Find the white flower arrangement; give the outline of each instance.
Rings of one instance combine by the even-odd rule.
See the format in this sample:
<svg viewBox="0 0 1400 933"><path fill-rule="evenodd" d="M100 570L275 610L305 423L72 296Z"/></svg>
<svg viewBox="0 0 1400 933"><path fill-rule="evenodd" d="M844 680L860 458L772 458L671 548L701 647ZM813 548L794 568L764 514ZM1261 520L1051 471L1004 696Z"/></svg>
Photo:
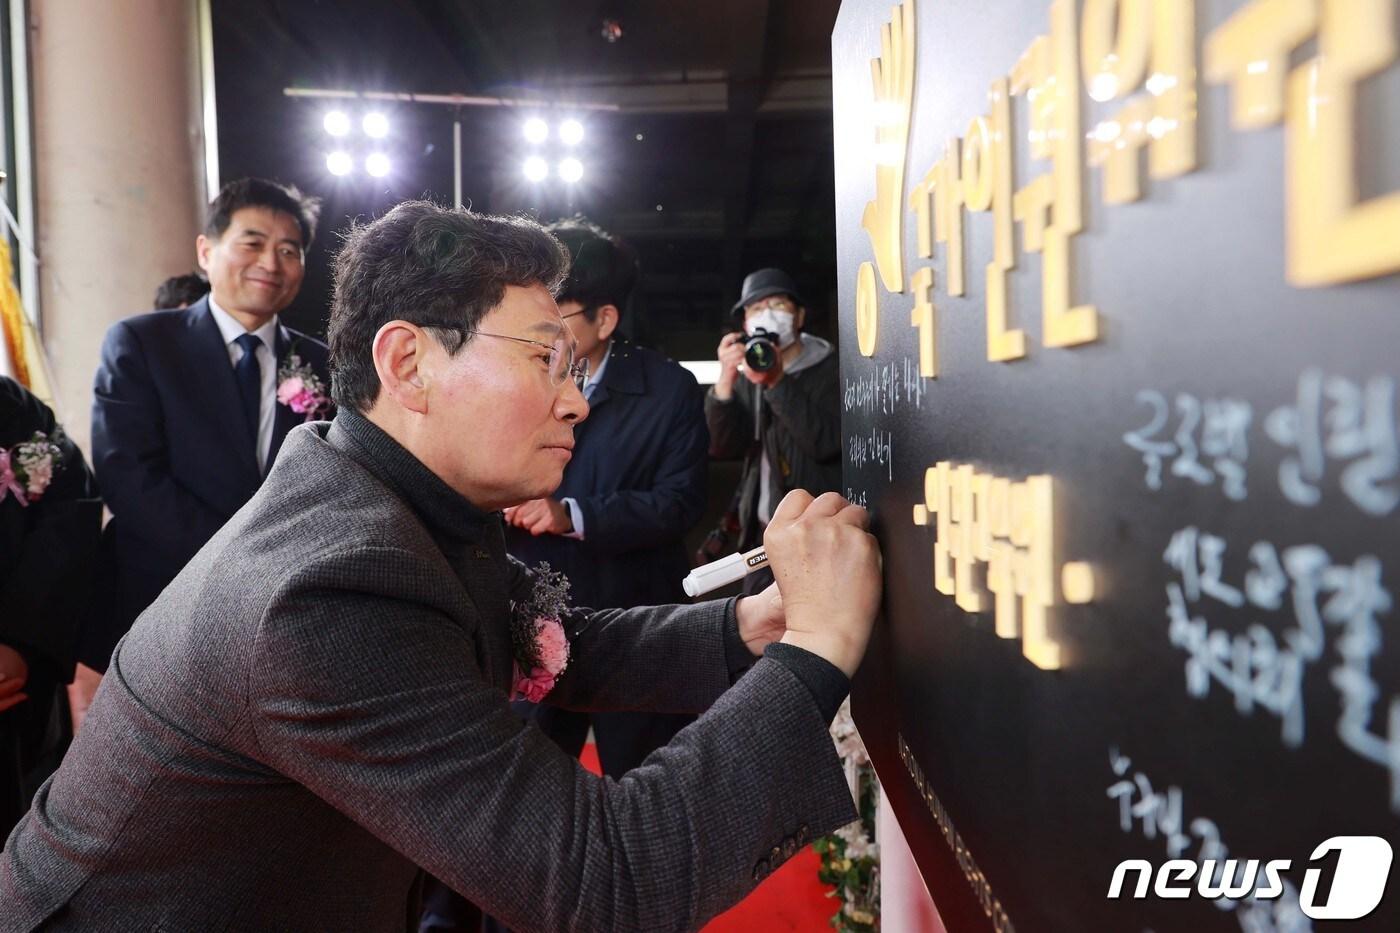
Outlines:
<svg viewBox="0 0 1400 933"><path fill-rule="evenodd" d="M39 500L52 482L54 472L62 466L62 450L54 441L61 438L61 433L56 432L53 440L44 432L38 431L27 441L15 445L9 449L0 448L0 503L8 496L12 496L23 507Z"/></svg>
<svg viewBox="0 0 1400 933"><path fill-rule="evenodd" d="M815 841L814 847L821 857L820 881L836 886L829 896L842 898L842 907L830 919L830 925L841 933L868 933L879 929L879 850L875 838L875 817L880 791L868 754L851 717L848 699L838 711L830 730L838 754L843 762L860 817L832 834Z"/></svg>

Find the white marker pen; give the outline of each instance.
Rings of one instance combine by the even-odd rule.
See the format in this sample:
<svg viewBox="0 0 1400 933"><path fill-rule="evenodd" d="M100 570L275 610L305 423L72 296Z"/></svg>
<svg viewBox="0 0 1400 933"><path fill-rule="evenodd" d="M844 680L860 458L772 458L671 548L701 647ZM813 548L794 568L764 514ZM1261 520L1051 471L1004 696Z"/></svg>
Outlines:
<svg viewBox="0 0 1400 933"><path fill-rule="evenodd" d="M688 596L696 597L740 580L748 574L767 566L768 559L763 546L744 553L736 553L692 570L683 581L683 588Z"/></svg>

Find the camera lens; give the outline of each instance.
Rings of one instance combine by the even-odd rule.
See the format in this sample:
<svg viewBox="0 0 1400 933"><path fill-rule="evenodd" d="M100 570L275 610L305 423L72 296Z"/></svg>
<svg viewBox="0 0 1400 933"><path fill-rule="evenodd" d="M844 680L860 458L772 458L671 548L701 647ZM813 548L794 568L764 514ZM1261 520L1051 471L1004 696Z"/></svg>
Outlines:
<svg viewBox="0 0 1400 933"><path fill-rule="evenodd" d="M770 333L760 327L754 334L746 338L744 358L746 367L757 372L765 372L773 368L777 361L777 348Z"/></svg>

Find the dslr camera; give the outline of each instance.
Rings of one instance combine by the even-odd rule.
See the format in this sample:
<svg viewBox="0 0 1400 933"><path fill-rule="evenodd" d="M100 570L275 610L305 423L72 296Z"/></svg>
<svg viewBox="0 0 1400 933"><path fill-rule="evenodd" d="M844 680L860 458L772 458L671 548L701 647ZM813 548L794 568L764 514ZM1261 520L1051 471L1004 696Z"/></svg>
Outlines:
<svg viewBox="0 0 1400 933"><path fill-rule="evenodd" d="M763 327L758 327L752 335L746 336L744 343L744 362L749 369L756 372L767 372L776 365L778 358L777 336Z"/></svg>

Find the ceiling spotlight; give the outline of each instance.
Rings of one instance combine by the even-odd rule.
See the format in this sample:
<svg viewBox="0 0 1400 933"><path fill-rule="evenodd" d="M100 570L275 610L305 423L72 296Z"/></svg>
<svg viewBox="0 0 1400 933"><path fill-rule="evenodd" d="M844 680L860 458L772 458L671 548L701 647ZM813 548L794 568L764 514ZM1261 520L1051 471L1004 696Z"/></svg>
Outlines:
<svg viewBox="0 0 1400 933"><path fill-rule="evenodd" d="M353 168L353 160L349 153L342 151L335 151L327 155L326 162L327 169L332 175L341 176L349 174Z"/></svg>
<svg viewBox="0 0 1400 933"><path fill-rule="evenodd" d="M531 182L539 182L544 180L548 174L548 166L546 162L542 157L536 156L531 156L524 161L523 166L523 171L526 178Z"/></svg>
<svg viewBox="0 0 1400 933"><path fill-rule="evenodd" d="M584 132L584 128L578 120L570 119L565 121L560 125L559 130L560 139L565 145L572 146L578 145L583 140Z"/></svg>
<svg viewBox="0 0 1400 933"><path fill-rule="evenodd" d="M643 133L639 132L635 134L635 140L639 142L643 141L645 137Z"/></svg>
<svg viewBox="0 0 1400 933"><path fill-rule="evenodd" d="M576 183L583 177L583 165L578 159L572 158L566 158L560 162L558 169L560 178L567 183Z"/></svg>
<svg viewBox="0 0 1400 933"><path fill-rule="evenodd" d="M350 131L351 125L350 118L345 112L338 110L333 110L326 113L323 120L323 126L326 132L337 137L346 135Z"/></svg>
<svg viewBox="0 0 1400 933"><path fill-rule="evenodd" d="M376 152L367 156L365 160L365 169L368 174L374 177L383 177L388 175L391 169L391 164L388 156L383 153Z"/></svg>
<svg viewBox="0 0 1400 933"><path fill-rule="evenodd" d="M547 139L549 132L548 124L541 118L535 117L526 121L523 128L524 136L528 142L537 144L543 142Z"/></svg>
<svg viewBox="0 0 1400 933"><path fill-rule="evenodd" d="M371 138L383 138L388 134L389 126L387 118L383 113L375 111L365 114L362 121L362 128L364 133Z"/></svg>

